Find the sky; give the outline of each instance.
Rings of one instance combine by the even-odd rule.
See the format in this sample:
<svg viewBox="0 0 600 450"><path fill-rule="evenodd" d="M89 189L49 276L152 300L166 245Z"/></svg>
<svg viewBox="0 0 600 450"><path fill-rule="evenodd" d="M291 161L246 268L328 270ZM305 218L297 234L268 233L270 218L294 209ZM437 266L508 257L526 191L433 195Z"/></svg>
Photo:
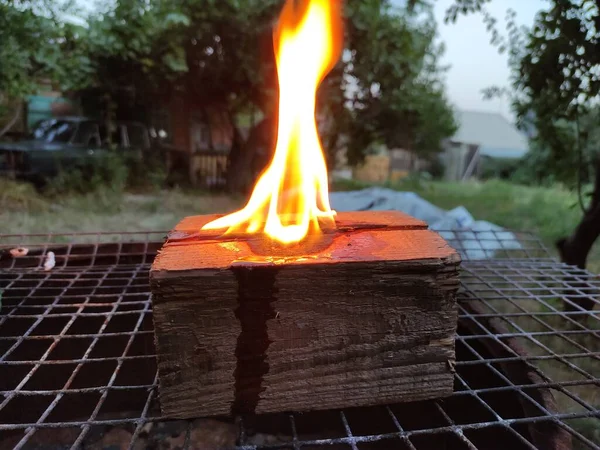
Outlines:
<svg viewBox="0 0 600 450"><path fill-rule="evenodd" d="M454 0L435 0L435 13L440 39L445 43L446 51L441 61L442 65L451 67L446 75L447 96L456 108L469 110L499 112L511 120L515 119L507 99L484 100L480 90L490 86L509 87L510 73L507 54L498 54L497 48L490 44L490 34L486 29L481 16L477 14L459 17L455 24L443 24L445 11ZM516 20L519 25L532 26L536 13L548 6L548 0L493 0L487 6L488 11L497 19L497 26L501 32L505 32L505 18L507 9L513 9L517 14Z"/></svg>

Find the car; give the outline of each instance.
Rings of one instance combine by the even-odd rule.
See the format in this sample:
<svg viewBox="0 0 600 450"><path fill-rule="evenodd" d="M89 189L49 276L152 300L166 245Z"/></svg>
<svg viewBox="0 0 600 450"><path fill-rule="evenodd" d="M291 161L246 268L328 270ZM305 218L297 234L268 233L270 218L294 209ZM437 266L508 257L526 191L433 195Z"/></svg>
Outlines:
<svg viewBox="0 0 600 450"><path fill-rule="evenodd" d="M176 155L182 153L174 148L162 142L158 134L139 122L115 122L109 141L106 125L99 121L84 117L58 117L38 122L27 139L18 141L0 142L0 174L14 178L32 181L37 184L43 184L47 180L57 175L62 170L68 170L72 168L88 168L93 171L94 164L113 152L124 156L127 162L148 160L157 161L169 172Z"/></svg>

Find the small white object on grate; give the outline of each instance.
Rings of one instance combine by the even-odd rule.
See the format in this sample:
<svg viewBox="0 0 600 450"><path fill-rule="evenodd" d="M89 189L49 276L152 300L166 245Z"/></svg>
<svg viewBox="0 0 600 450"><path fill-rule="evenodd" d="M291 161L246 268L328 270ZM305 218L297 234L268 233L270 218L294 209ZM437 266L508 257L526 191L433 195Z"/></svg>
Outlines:
<svg viewBox="0 0 600 450"><path fill-rule="evenodd" d="M55 265L55 256L54 252L51 251L46 254L46 257L43 266L45 271L49 271L53 269Z"/></svg>

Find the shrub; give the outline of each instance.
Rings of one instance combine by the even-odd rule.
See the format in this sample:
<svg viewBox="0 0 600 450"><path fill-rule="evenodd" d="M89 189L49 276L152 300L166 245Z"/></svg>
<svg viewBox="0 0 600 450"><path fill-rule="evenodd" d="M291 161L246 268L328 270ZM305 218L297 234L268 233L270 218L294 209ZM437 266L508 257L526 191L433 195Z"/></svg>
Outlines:
<svg viewBox="0 0 600 450"><path fill-rule="evenodd" d="M56 176L46 181L45 192L50 195L67 194L71 193L84 194L92 192L103 191L107 193L120 194L127 189L150 188L155 189L164 185L166 178L166 172L156 158L142 158L138 156L125 155L114 152L110 152L103 155L94 161L61 170Z"/></svg>
<svg viewBox="0 0 600 450"><path fill-rule="evenodd" d="M482 159L480 175L481 180L496 179L508 180L512 178L513 174L522 163L522 160L518 159L498 158L484 157Z"/></svg>
<svg viewBox="0 0 600 450"><path fill-rule="evenodd" d="M591 175L590 170L594 156L586 151L581 155L572 148L567 148L562 152L555 151L536 142L532 142L529 152L524 156L515 170L511 179L520 184L552 186L556 184L561 184L571 189L576 187L580 180L583 184L593 182L593 175Z"/></svg>
<svg viewBox="0 0 600 450"><path fill-rule="evenodd" d="M429 165L427 171L433 179L442 179L444 175L445 171L445 166L439 154L434 156L430 158Z"/></svg>
<svg viewBox="0 0 600 450"><path fill-rule="evenodd" d="M19 182L4 178L0 178L0 211L23 210L31 211L32 210L44 210L48 208L49 204L34 188L31 184L27 183Z"/></svg>
<svg viewBox="0 0 600 450"><path fill-rule="evenodd" d="M129 170L123 157L115 153L110 152L91 162L87 162L66 168L61 168L56 176L46 180L45 189L45 193L52 195L74 193L83 194L103 189L117 193L123 191L126 187L129 174Z"/></svg>

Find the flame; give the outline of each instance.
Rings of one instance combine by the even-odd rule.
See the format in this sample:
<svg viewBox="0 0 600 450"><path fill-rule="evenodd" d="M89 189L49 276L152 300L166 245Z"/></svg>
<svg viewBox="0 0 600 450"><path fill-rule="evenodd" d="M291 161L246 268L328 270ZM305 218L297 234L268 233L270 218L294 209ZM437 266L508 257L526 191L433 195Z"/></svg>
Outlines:
<svg viewBox="0 0 600 450"><path fill-rule="evenodd" d="M329 203L327 169L315 119L316 95L320 83L336 63L341 53L343 42L341 0L287 0L274 33L274 41L279 83L279 109L277 143L274 157L255 185L252 195L244 208L207 224L202 229L227 229L226 233L240 232L253 234L262 232L275 241L284 245L300 242L309 234L321 233L321 227L335 227L334 215Z"/></svg>

